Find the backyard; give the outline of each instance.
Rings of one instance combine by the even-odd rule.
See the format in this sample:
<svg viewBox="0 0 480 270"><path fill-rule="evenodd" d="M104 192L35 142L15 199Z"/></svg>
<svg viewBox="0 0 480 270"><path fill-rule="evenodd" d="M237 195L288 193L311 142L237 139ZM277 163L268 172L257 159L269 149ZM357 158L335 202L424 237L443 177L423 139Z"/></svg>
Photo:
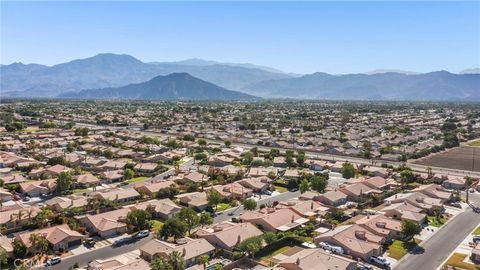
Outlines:
<svg viewBox="0 0 480 270"><path fill-rule="evenodd" d="M467 263L463 261L468 255L459 253L454 253L447 261L445 264L445 266L452 266L458 269L475 270L479 270L480 268L480 266L476 266L473 264Z"/></svg>

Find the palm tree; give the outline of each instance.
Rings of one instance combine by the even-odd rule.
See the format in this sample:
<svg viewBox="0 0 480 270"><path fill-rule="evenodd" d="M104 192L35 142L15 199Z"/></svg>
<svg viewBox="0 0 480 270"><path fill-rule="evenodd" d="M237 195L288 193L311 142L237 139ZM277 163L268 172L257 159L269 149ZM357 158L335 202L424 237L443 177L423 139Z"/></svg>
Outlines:
<svg viewBox="0 0 480 270"><path fill-rule="evenodd" d="M166 259L162 257L156 257L158 258L154 258L151 262L150 265L153 270L171 270L172 268L172 267Z"/></svg>
<svg viewBox="0 0 480 270"><path fill-rule="evenodd" d="M207 255L202 255L201 257L200 255L199 261L200 259L200 263L202 263L204 269L206 269L206 264L207 264L209 260L209 256Z"/></svg>
<svg viewBox="0 0 480 270"><path fill-rule="evenodd" d="M178 251L173 251L169 256L169 263L172 267L173 270L184 270L185 268L185 261L183 257L183 254Z"/></svg>

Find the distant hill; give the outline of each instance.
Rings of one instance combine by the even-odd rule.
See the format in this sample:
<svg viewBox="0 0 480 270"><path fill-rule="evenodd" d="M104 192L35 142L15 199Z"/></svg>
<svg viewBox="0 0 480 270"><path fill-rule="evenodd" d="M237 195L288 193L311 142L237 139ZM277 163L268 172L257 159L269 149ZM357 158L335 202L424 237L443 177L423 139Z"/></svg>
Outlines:
<svg viewBox="0 0 480 270"><path fill-rule="evenodd" d="M419 74L418 72L409 71L394 69L377 69L364 73L370 75L376 74L387 73L397 73L404 74L408 75Z"/></svg>
<svg viewBox="0 0 480 270"><path fill-rule="evenodd" d="M443 101L464 100L480 100L480 74L454 74L444 71L410 75L395 73L382 73L369 75L365 74L332 75L324 73L316 73L296 78L270 80L250 85L245 88L245 92L254 93L261 97L320 99L351 100L426 100Z"/></svg>
<svg viewBox="0 0 480 270"><path fill-rule="evenodd" d="M59 97L66 98L97 99L134 99L157 100L255 100L257 97L234 91L228 90L213 84L194 77L186 73L174 73L166 76L158 76L146 82L134 84L130 84L122 87L98 89L84 90L77 92L71 92L60 94Z"/></svg>
<svg viewBox="0 0 480 270"><path fill-rule="evenodd" d="M258 65L246 63L230 63L207 60L196 58L191 58L193 59L188 59L180 61L172 62L152 62L152 64L176 64L194 66L202 66L223 65L241 67L253 69L258 69L263 70L268 72L286 74L286 72L273 68L265 66Z"/></svg>
<svg viewBox="0 0 480 270"><path fill-rule="evenodd" d="M460 72L460 74L480 74L480 68L472 68L470 69L466 69Z"/></svg>
<svg viewBox="0 0 480 270"><path fill-rule="evenodd" d="M156 76L174 73L185 72L199 78L229 89L237 90L251 84L266 80L290 77L286 74L269 72L262 69L220 64L206 65L190 65L178 63L162 63L152 64L144 63L129 55L111 54L107 53L84 59L80 59L52 66L46 66L34 64L26 65L19 63L8 65L1 65L0 70L1 75L0 89L3 96L41 97L56 96L64 92L98 88L118 87L133 83L138 83L146 81Z"/></svg>

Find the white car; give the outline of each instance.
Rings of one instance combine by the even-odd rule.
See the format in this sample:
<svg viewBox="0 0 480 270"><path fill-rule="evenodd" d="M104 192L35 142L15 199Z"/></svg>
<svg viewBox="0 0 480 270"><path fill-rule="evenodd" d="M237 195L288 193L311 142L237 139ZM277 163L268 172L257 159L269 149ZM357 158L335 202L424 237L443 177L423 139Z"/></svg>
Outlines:
<svg viewBox="0 0 480 270"><path fill-rule="evenodd" d="M134 236L137 238L142 238L146 237L150 235L150 232L147 230L143 230L139 232Z"/></svg>
<svg viewBox="0 0 480 270"><path fill-rule="evenodd" d="M321 242L317 245L320 247L324 249L325 250L331 251L332 253L343 254L344 252L343 248L338 246L331 245L325 242Z"/></svg>
<svg viewBox="0 0 480 270"><path fill-rule="evenodd" d="M46 264L45 262L45 267L47 267L58 264L61 262L61 258L59 257L54 257L51 259L47 260Z"/></svg>
<svg viewBox="0 0 480 270"><path fill-rule="evenodd" d="M370 260L375 263L379 265L384 267L388 267L390 266L390 262L385 258L380 256L371 256Z"/></svg>

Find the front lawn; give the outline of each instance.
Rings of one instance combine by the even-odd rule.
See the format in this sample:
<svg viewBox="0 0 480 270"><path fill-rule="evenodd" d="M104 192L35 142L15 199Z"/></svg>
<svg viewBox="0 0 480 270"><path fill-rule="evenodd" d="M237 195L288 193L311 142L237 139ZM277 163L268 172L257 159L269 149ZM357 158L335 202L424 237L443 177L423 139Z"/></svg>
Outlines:
<svg viewBox="0 0 480 270"><path fill-rule="evenodd" d="M129 184L144 180L148 178L149 177L142 176L140 177L133 178L125 181L123 181Z"/></svg>
<svg viewBox="0 0 480 270"><path fill-rule="evenodd" d="M226 210L232 207L230 206L232 205L225 203L221 203L219 204L218 204L216 212L221 212Z"/></svg>
<svg viewBox="0 0 480 270"><path fill-rule="evenodd" d="M472 235L480 235L480 226L476 228L472 233Z"/></svg>
<svg viewBox="0 0 480 270"><path fill-rule="evenodd" d="M284 187L279 186L275 186L275 190L280 193L283 193L288 191L288 189Z"/></svg>
<svg viewBox="0 0 480 270"><path fill-rule="evenodd" d="M480 147L480 140L476 140L476 141L469 142L467 145L471 146Z"/></svg>
<svg viewBox="0 0 480 270"><path fill-rule="evenodd" d="M87 189L73 189L72 192L75 193L84 193L90 191Z"/></svg>
<svg viewBox="0 0 480 270"><path fill-rule="evenodd" d="M410 251L416 247L421 241L415 238L415 242L410 242L412 241L405 242L398 240L394 240L393 242L388 248L387 252L389 257L399 260L400 259Z"/></svg>
<svg viewBox="0 0 480 270"><path fill-rule="evenodd" d="M428 218L429 225L436 227L440 227L446 223L448 219L446 217L442 216L438 219L436 217L432 216L428 216L427 218Z"/></svg>
<svg viewBox="0 0 480 270"><path fill-rule="evenodd" d="M447 261L445 264L445 266L452 266L456 268L470 270L479 270L480 268L479 266L475 266L474 264L471 264L463 262L463 260L469 255L457 253L454 253Z"/></svg>

